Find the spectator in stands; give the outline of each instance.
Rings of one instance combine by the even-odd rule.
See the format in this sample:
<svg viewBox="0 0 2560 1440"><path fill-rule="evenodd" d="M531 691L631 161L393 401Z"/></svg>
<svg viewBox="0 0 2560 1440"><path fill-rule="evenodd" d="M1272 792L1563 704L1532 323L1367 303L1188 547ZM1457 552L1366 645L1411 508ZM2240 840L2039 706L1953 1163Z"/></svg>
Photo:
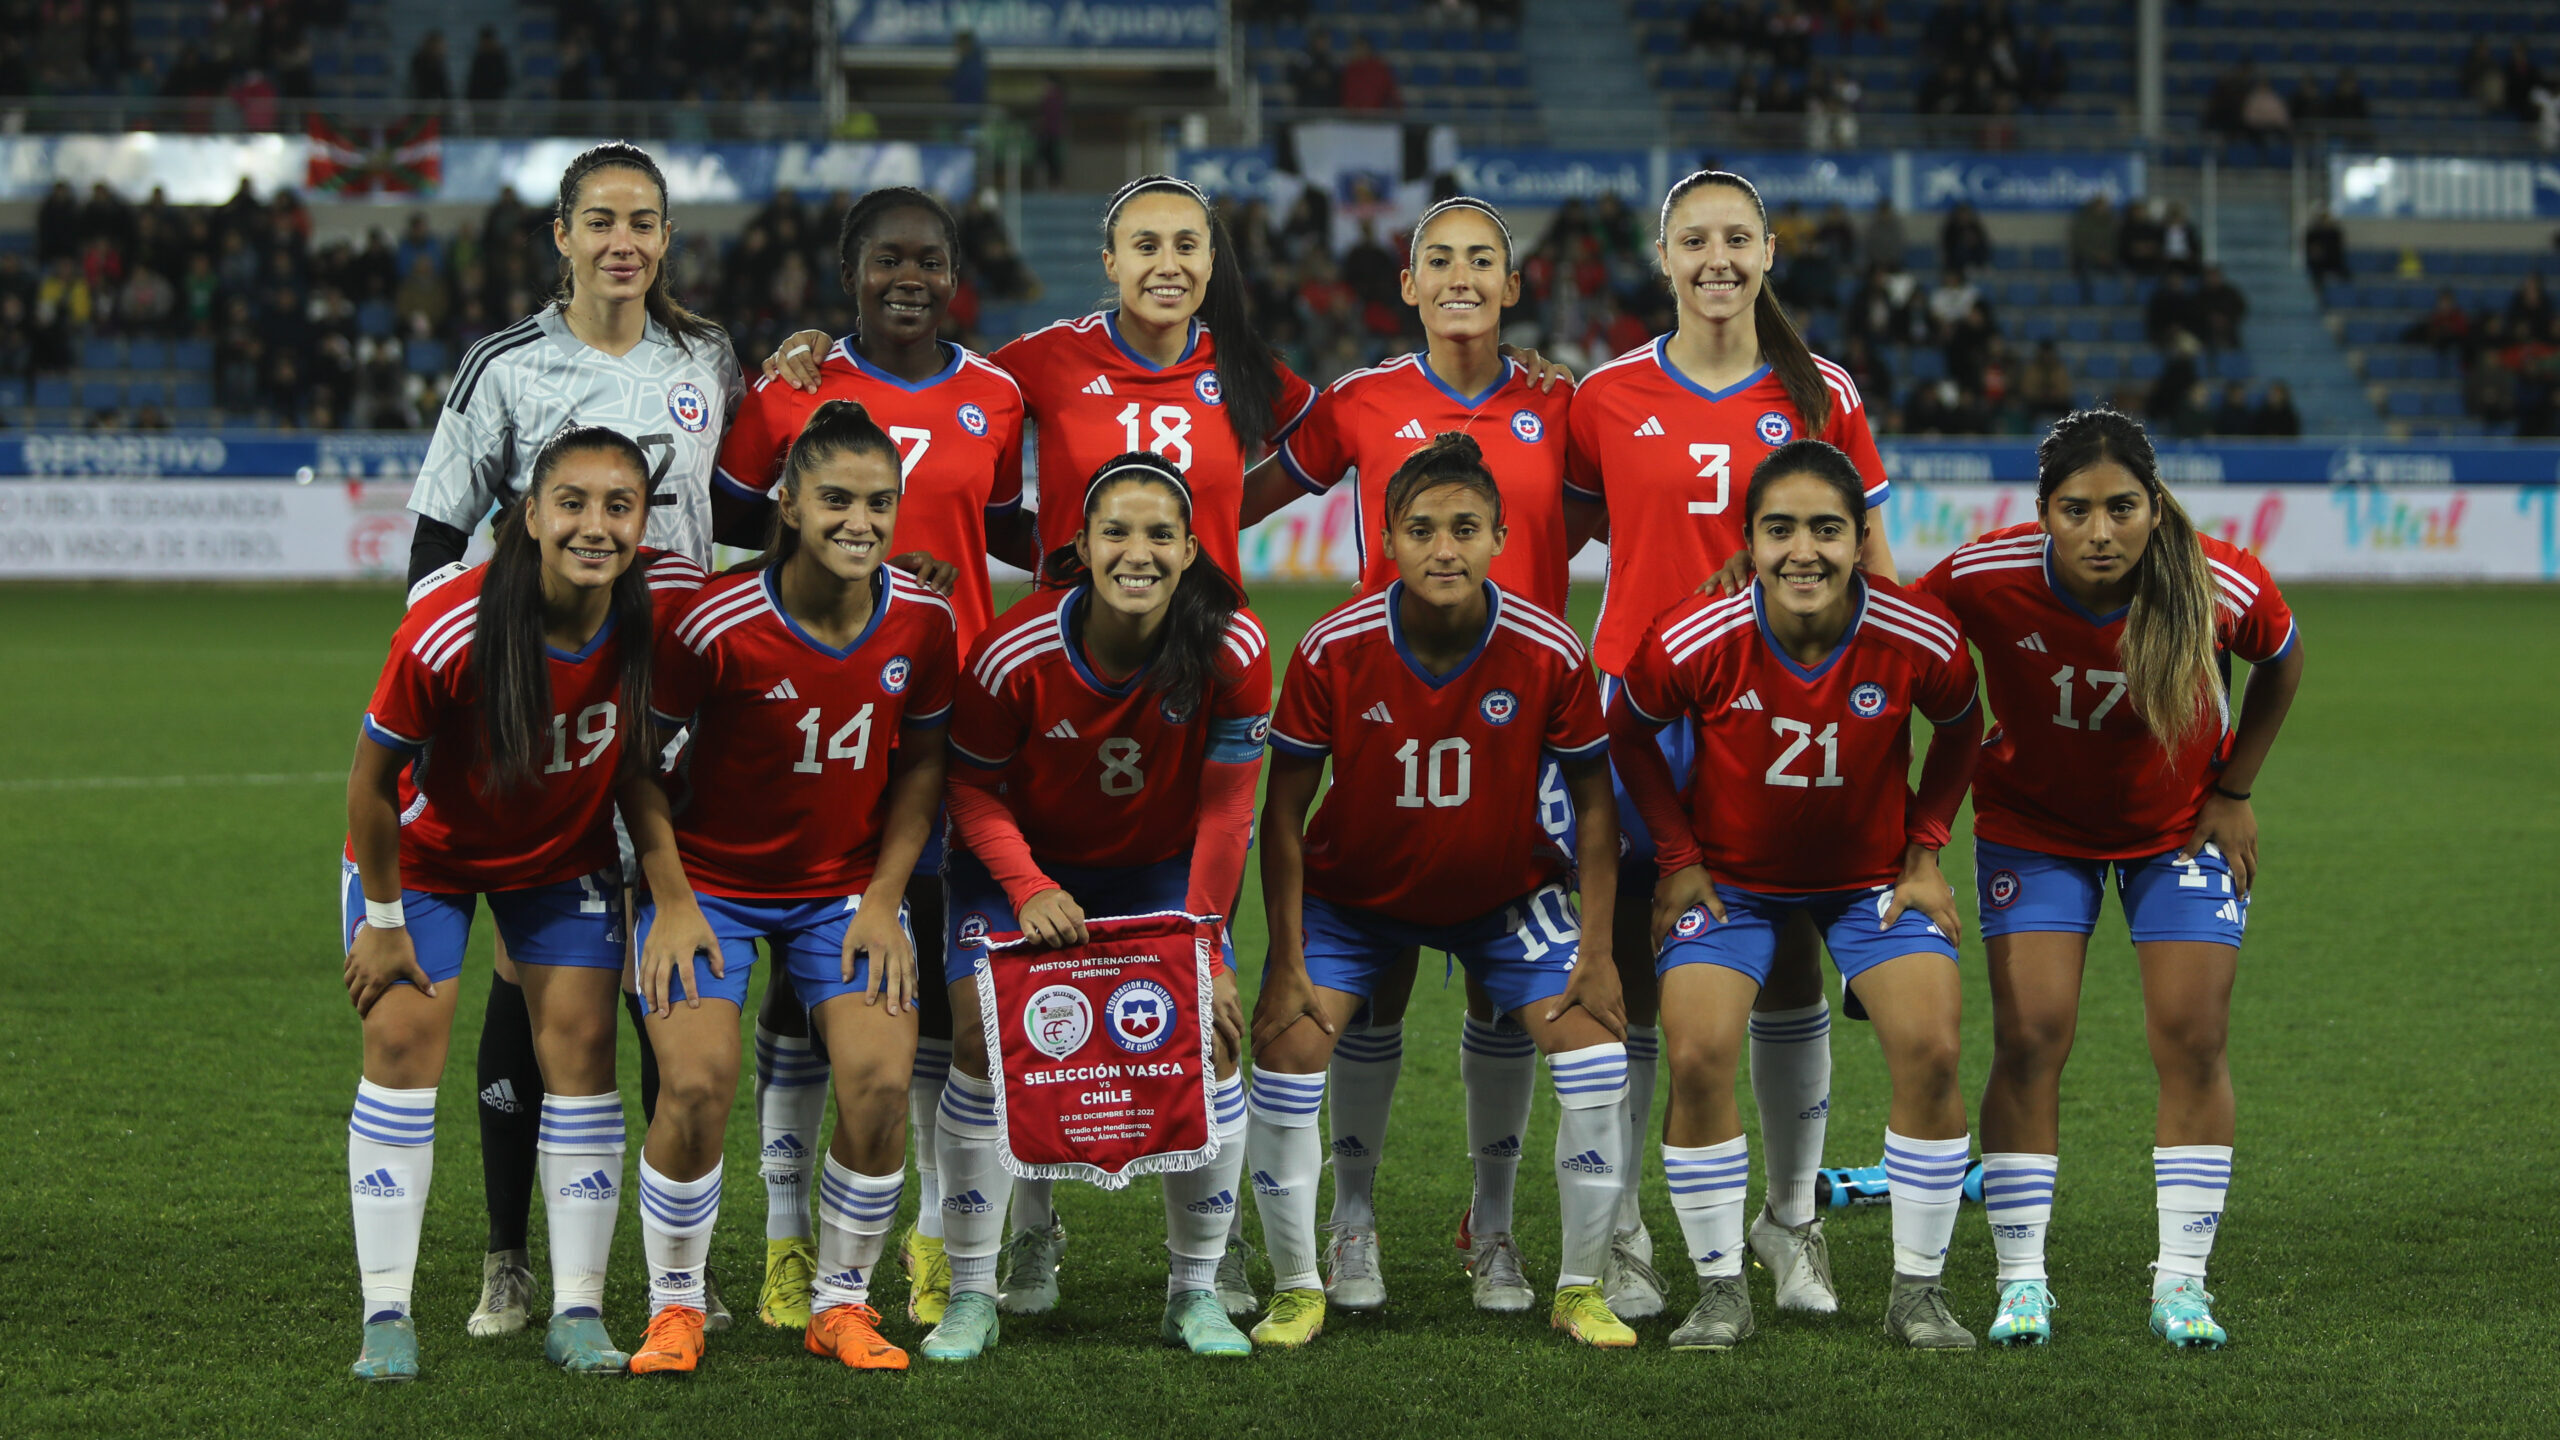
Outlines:
<svg viewBox="0 0 2560 1440"><path fill-rule="evenodd" d="M1858 110L1864 88L1852 73L1829 66L1818 68L1807 93L1805 112L1808 118L1806 142L1809 149L1855 149L1859 138Z"/></svg>
<svg viewBox="0 0 2560 1440"><path fill-rule="evenodd" d="M2527 42L2520 36L2512 40L2502 70L2502 88L2506 111L2515 118L2529 121L2536 117L2532 94L2542 83L2539 70L2532 58Z"/></svg>
<svg viewBox="0 0 2560 1440"><path fill-rule="evenodd" d="M2042 110L2052 105L2067 91L2069 81L2069 64L2067 56L2049 26L2040 26L2034 40L2021 60L2021 98L2030 109Z"/></svg>
<svg viewBox="0 0 2560 1440"><path fill-rule="evenodd" d="M1328 30L1317 29L1308 34L1305 50L1290 62L1287 73L1292 101L1297 107L1308 109L1331 109L1340 106L1342 73L1333 51Z"/></svg>
<svg viewBox="0 0 2560 1440"><path fill-rule="evenodd" d="M2145 415L2160 429L2184 437L2191 437L2202 432L2208 419L2198 412L2197 394L2200 384L2195 357L2198 349L2191 338L2174 349L2149 389L2144 404Z"/></svg>
<svg viewBox="0 0 2560 1440"><path fill-rule="evenodd" d="M2533 88L2530 98L2534 113L2536 144L2546 154L2560 152L2560 86L2547 80Z"/></svg>
<svg viewBox="0 0 2560 1440"><path fill-rule="evenodd" d="M1376 53L1365 32L1355 37L1351 59L1342 69L1340 85L1340 106L1346 110L1364 112L1391 112L1403 108L1394 68Z"/></svg>
<svg viewBox="0 0 2560 1440"><path fill-rule="evenodd" d="M1045 184L1052 190L1063 188L1068 137L1069 112L1067 91L1062 75L1052 70L1044 79L1043 88L1036 105L1033 123L1035 171L1045 177Z"/></svg>
<svg viewBox="0 0 2560 1440"><path fill-rule="evenodd" d="M2545 343L2560 343L2560 328L2555 328L2555 311L2539 270L2527 274L2505 309L2505 318L2512 332L2521 339Z"/></svg>
<svg viewBox="0 0 2560 1440"><path fill-rule="evenodd" d="M1955 380L1949 378L1918 387L1904 410L1903 429L1908 434L1953 436L1980 434L1983 428L1983 420L1978 409Z"/></svg>
<svg viewBox="0 0 2560 1440"><path fill-rule="evenodd" d="M1966 72L1963 67L1951 59L1938 64L1918 89L1915 102L1917 110L1923 115L1954 116L1973 113Z"/></svg>
<svg viewBox="0 0 2560 1440"><path fill-rule="evenodd" d="M1751 28L1739 6L1724 0L1702 0L1691 13L1684 28L1682 40L1684 50L1702 55L1725 68L1739 68L1743 62L1744 39Z"/></svg>
<svg viewBox="0 0 2560 1440"><path fill-rule="evenodd" d="M2248 437L2258 433L2259 410L2250 403L2245 384L2237 380L2225 384L2220 403L2215 409L2210 420L2211 433L2218 436L2231 437Z"/></svg>
<svg viewBox="0 0 2560 1440"><path fill-rule="evenodd" d="M2167 204L2160 232L2161 264L2163 269L2193 276L2200 273L2203 263L2201 238L2182 202L2172 201Z"/></svg>
<svg viewBox="0 0 2560 1440"><path fill-rule="evenodd" d="M1959 203L1949 207L1941 226L1940 237L1941 262L1944 269L1969 273L1989 265L1991 257L1991 241L1986 227L1972 205Z"/></svg>
<svg viewBox="0 0 2560 1440"><path fill-rule="evenodd" d="M953 66L947 82L947 97L950 104L963 107L982 107L988 102L989 69L987 56L974 31L965 29L955 33Z"/></svg>
<svg viewBox="0 0 2560 1440"><path fill-rule="evenodd" d="M1860 257L1867 264L1898 268L1904 263L1907 243L1903 225L1889 194L1880 194L1868 218L1862 235ZM2560 236L2555 236L2555 243L2560 245Z"/></svg>
<svg viewBox="0 0 2560 1440"><path fill-rule="evenodd" d="M1844 206L1836 200L1826 206L1811 240L1811 245L1826 255L1837 269L1843 272L1854 270L1859 262L1860 237Z"/></svg>
<svg viewBox="0 0 2560 1440"><path fill-rule="evenodd" d="M2476 36L2463 62L2460 79L2463 92L2489 114L2502 112L2506 107L2504 75L2492 53L2488 39L2484 36Z"/></svg>
<svg viewBox="0 0 2560 1440"><path fill-rule="evenodd" d="M1879 350L1863 337L1851 336L1839 353L1837 363L1847 371L1861 396L1871 398L1871 402L1889 403L1894 391L1892 371Z"/></svg>
<svg viewBox="0 0 2560 1440"><path fill-rule="evenodd" d="M2151 343L2165 351L2201 345L2205 324L2195 293L2188 286L2184 274L2174 270L2165 274L2154 289L2146 308L2146 333Z"/></svg>
<svg viewBox="0 0 2560 1440"><path fill-rule="evenodd" d="M1762 48L1778 71L1791 74L1802 73L1809 66L1814 20L1798 7L1797 0L1776 0L1762 19Z"/></svg>
<svg viewBox="0 0 2560 1440"><path fill-rule="evenodd" d="M512 67L505 47L500 41L494 26L484 24L480 29L470 63L466 81L466 97L474 103L492 103L507 99L513 82Z"/></svg>
<svg viewBox="0 0 2560 1440"><path fill-rule="evenodd" d="M2121 266L2119 224L2115 209L2103 195L2092 194L2072 215L2067 234L2067 256L2084 305L2092 302L2092 277L2101 274L2115 274Z"/></svg>
<svg viewBox="0 0 2560 1440"><path fill-rule="evenodd" d="M2429 345L2441 355L2462 353L2469 347L2473 329L2471 317L2462 307L2451 287L2439 287L2432 309L2404 330L2401 337L2405 343Z"/></svg>
<svg viewBox="0 0 2560 1440"><path fill-rule="evenodd" d="M2266 77L2258 76L2243 99L2240 121L2242 130L2248 138L2262 146L2290 142L2293 121L2290 111L2281 95Z"/></svg>
<svg viewBox="0 0 2560 1440"><path fill-rule="evenodd" d="M1915 278L1898 261L1870 263L1861 284L1853 296L1845 318L1848 333L1880 347L1928 342L1930 326L1924 300Z"/></svg>
<svg viewBox="0 0 2560 1440"><path fill-rule="evenodd" d="M1969 391L1983 395L1989 390L1987 369L1999 339L1999 333L1984 303L1976 301L1946 329L1943 349L1947 372Z"/></svg>
<svg viewBox="0 0 2560 1440"><path fill-rule="evenodd" d="M2063 360L2053 339L2049 337L2038 341L2036 350L2023 369L2018 389L2021 404L2029 424L2040 426L2075 409L2075 388L2067 365Z"/></svg>
<svg viewBox="0 0 2560 1440"><path fill-rule="evenodd" d="M2305 264L2315 288L2331 280L2343 282L2350 278L2346 255L2346 243L2344 229L2324 205L2317 209L2304 234Z"/></svg>
<svg viewBox="0 0 2560 1440"><path fill-rule="evenodd" d="M2208 266L2204 271L2196 296L2197 309L2203 320L2202 338L2211 351L2245 349L2241 330L2248 310L2247 296L2230 283L2218 266Z"/></svg>
<svg viewBox="0 0 2560 1440"><path fill-rule="evenodd" d="M1475 6L1468 0L1427 0L1421 12L1425 21L1441 29L1475 29L1480 22Z"/></svg>
<svg viewBox="0 0 2560 1440"><path fill-rule="evenodd" d="M2165 206L2156 196L2138 203L2128 199L2125 203L2123 220L2119 230L2119 244L2124 267L2138 277L2155 277L2164 267Z"/></svg>
<svg viewBox="0 0 2560 1440"><path fill-rule="evenodd" d="M2299 438L2302 433L2302 419L2295 407L2287 383L2281 380L2269 381L2264 398L2255 415L2255 434L2271 438Z"/></svg>
<svg viewBox="0 0 2560 1440"><path fill-rule="evenodd" d="M1960 270L1950 268L1944 272L1941 282L1928 296L1927 311L1932 332L1943 342L1961 320L1983 300L1978 289Z"/></svg>
<svg viewBox="0 0 2560 1440"><path fill-rule="evenodd" d="M409 64L408 99L439 104L451 101L452 91L446 46L441 30L429 30L413 53Z"/></svg>
<svg viewBox="0 0 2560 1440"><path fill-rule="evenodd" d="M2228 137L2236 138L2243 133L2243 108L2250 94L2259 82L2253 61L2243 56L2234 66L2217 77L2206 98L2202 117L2204 127L2209 131Z"/></svg>
<svg viewBox="0 0 2560 1440"><path fill-rule="evenodd" d="M53 261L74 256L80 247L82 235L82 214L80 205L67 181L56 180L39 206L36 219L35 254L39 265L50 265Z"/></svg>

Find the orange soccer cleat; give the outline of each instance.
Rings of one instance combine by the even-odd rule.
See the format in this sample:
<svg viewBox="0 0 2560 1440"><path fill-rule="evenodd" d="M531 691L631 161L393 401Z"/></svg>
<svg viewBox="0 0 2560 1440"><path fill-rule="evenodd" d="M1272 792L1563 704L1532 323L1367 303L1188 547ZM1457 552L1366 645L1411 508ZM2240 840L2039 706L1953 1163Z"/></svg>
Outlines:
<svg viewBox="0 0 2560 1440"><path fill-rule="evenodd" d="M690 1373L696 1369L704 1352L704 1311L692 1307L667 1306L652 1316L641 1346L630 1356L629 1369L632 1374Z"/></svg>
<svg viewBox="0 0 2560 1440"><path fill-rule="evenodd" d="M812 1354L834 1357L850 1368L870 1370L907 1370L910 1359L905 1351L887 1342L877 1328L881 1316L866 1304L835 1305L813 1315L806 1332L806 1348Z"/></svg>

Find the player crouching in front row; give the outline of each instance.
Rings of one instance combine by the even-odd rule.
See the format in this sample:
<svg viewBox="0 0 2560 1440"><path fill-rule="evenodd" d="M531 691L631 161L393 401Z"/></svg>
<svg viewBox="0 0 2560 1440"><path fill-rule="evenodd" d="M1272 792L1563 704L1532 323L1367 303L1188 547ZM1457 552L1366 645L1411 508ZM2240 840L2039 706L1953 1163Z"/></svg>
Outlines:
<svg viewBox="0 0 2560 1440"><path fill-rule="evenodd" d="M1272 948L1256 1011L1247 1146L1275 1277L1275 1300L1252 1336L1261 1345L1300 1346L1321 1333L1326 1306L1317 1271L1313 1207L1324 1148L1315 1128L1334 1042L1398 952L1415 945L1452 952L1547 1054L1563 1111L1554 1157L1565 1233L1552 1323L1588 1345L1632 1347L1636 1334L1610 1311L1599 1291L1626 1154L1624 1012L1608 945L1618 837L1597 691L1580 642L1565 624L1484 578L1504 539L1501 494L1472 438L1446 433L1411 454L1387 486L1385 539L1401 578L1385 590L1338 608L1310 629L1293 657L1272 727L1273 765L1264 820L1263 876ZM1561 761L1580 829L1572 858L1518 818L1534 813L1542 753ZM1569 868L1578 860L1587 913L1579 921L1567 896ZM1335 776L1310 826L1306 818L1328 755Z"/></svg>
<svg viewBox="0 0 2560 1440"><path fill-rule="evenodd" d="M831 1057L838 1116L817 1197L818 1249L805 1347L857 1369L906 1369L907 1355L881 1338L867 1289L902 1197L907 1085L917 1044L916 963L901 900L940 801L955 662L952 606L921 584L886 568L902 481L898 449L858 404L834 401L820 408L788 453L767 561L714 581L659 643L652 706L660 725L691 727L680 810L653 784L626 811L651 897L640 923L640 985L661 1067L661 1098L640 1166L640 1206L653 1312L646 1340L629 1361L633 1373L690 1372L703 1355L703 1271L720 1205L722 1137L739 1078L741 1012L760 939L788 970Z"/></svg>
<svg viewBox="0 0 2560 1440"><path fill-rule="evenodd" d="M1957 625L1939 604L1857 570L1867 523L1862 478L1845 454L1820 440L1800 440L1773 450L1754 471L1743 507L1755 584L1740 595L1695 598L1658 616L1638 649L1610 718L1613 757L1660 850L1653 928L1671 1083L1663 1152L1672 1199L1700 1279L1701 1300L1670 1341L1674 1349L1726 1350L1754 1331L1742 1266L1748 1154L1732 1087L1750 1012L1788 922L1802 912L1819 927L1836 966L1874 1022L1893 1088L1884 1154L1891 1179L1895 1282L1885 1328L1914 1349L1971 1349L1976 1341L1950 1314L1940 1280L1970 1150L1957 1080L1960 1004L1957 910L1937 860L1971 776L1982 727L1973 665ZM1677 791L1653 735L1669 723L1697 727L1698 757L1685 794ZM1930 716L1934 729L1916 797L1909 789L1910 716Z"/></svg>

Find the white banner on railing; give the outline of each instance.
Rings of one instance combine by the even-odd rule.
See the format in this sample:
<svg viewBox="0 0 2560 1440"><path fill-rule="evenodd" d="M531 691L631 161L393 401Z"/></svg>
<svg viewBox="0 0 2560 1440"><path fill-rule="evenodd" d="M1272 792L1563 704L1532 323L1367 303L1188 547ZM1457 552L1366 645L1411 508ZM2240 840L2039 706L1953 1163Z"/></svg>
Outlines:
<svg viewBox="0 0 2560 1440"><path fill-rule="evenodd" d="M177 481L111 480L0 482L0 578L225 579L399 579L405 575L414 517L406 510L408 482Z"/></svg>

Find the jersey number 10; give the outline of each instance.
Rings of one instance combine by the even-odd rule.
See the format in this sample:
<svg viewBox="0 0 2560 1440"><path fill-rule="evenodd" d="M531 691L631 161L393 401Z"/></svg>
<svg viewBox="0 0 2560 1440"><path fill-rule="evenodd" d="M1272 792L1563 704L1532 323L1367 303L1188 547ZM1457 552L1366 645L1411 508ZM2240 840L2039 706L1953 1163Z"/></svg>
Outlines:
<svg viewBox="0 0 2560 1440"><path fill-rule="evenodd" d="M1455 737L1433 742L1425 756L1419 740L1409 739L1395 752L1403 767L1403 788L1395 803L1400 808L1453 808L1465 804L1471 795L1471 752L1467 740Z"/></svg>

